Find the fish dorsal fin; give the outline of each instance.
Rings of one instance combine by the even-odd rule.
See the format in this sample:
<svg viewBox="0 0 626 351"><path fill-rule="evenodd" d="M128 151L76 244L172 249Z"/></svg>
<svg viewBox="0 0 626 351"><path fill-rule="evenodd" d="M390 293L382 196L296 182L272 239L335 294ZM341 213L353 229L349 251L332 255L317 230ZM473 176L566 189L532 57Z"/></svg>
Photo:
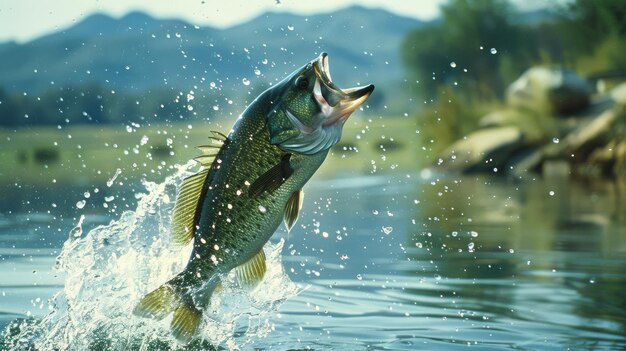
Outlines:
<svg viewBox="0 0 626 351"><path fill-rule="evenodd" d="M216 131L210 131L211 135L210 134L209 139L213 142L210 144L197 146L196 148L202 152L202 155L195 157L193 160L199 163L203 167L207 168L211 166L220 149L227 141L227 136L220 132Z"/></svg>
<svg viewBox="0 0 626 351"><path fill-rule="evenodd" d="M204 183L210 169L206 169L184 179L178 193L172 216L172 241L178 245L185 245L192 240L195 230L195 219Z"/></svg>
<svg viewBox="0 0 626 351"><path fill-rule="evenodd" d="M214 130L210 131L211 135L208 137L211 139L220 142L226 142L226 141L228 137L224 134L218 131L212 131Z"/></svg>
<svg viewBox="0 0 626 351"><path fill-rule="evenodd" d="M293 169L290 164L290 160L291 154L285 154L281 159L281 161L257 178L251 185L249 189L249 195L251 198L259 195L265 192L272 192L280 187L293 173Z"/></svg>
<svg viewBox="0 0 626 351"><path fill-rule="evenodd" d="M249 288L253 288L261 282L265 273L267 269L266 264L266 257L262 248L261 250L245 263L235 268L235 272L237 281L240 286Z"/></svg>
<svg viewBox="0 0 626 351"><path fill-rule="evenodd" d="M194 158L193 159L194 161L199 163L203 168L209 168L213 162L214 158L215 158L216 154L212 154L208 155L201 155Z"/></svg>
<svg viewBox="0 0 626 351"><path fill-rule="evenodd" d="M302 208L303 200L303 189L298 190L293 192L288 201L285 207L284 219L284 223L288 232L290 231L295 224L298 218L300 212Z"/></svg>

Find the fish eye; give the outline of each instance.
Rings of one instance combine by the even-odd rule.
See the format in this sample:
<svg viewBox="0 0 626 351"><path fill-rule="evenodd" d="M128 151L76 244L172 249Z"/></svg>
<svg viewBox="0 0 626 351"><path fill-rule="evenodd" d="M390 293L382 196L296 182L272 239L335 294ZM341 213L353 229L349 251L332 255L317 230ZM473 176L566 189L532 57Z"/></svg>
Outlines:
<svg viewBox="0 0 626 351"><path fill-rule="evenodd" d="M308 79L305 77L301 76L296 79L295 84L298 88L302 89L306 89L308 87L309 83Z"/></svg>

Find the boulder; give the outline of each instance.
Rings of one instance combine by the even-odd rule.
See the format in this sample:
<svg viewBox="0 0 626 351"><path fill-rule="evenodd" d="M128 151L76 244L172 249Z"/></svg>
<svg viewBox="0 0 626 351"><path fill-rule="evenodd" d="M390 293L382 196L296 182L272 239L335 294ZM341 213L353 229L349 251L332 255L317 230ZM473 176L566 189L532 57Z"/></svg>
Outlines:
<svg viewBox="0 0 626 351"><path fill-rule="evenodd" d="M591 95L593 91L591 84L572 71L560 68L534 67L529 69L508 87L506 94L507 103L514 108L536 111L544 111L553 115L563 115L575 113L583 110L589 106Z"/></svg>
<svg viewBox="0 0 626 351"><path fill-rule="evenodd" d="M507 160L513 153L526 145L524 135L518 127L506 126L479 130L456 142L443 152L436 167L445 171L449 171L466 173L477 172L494 172L494 168L499 169L505 166Z"/></svg>
<svg viewBox="0 0 626 351"><path fill-rule="evenodd" d="M626 83L622 83L614 88L611 92L610 94L612 99L618 104L622 105L626 105Z"/></svg>

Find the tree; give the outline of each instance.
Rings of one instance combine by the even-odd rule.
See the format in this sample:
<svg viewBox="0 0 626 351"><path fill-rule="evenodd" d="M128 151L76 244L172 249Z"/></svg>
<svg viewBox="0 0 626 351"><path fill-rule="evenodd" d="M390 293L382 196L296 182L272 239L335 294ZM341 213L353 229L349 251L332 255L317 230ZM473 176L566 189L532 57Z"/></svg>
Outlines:
<svg viewBox="0 0 626 351"><path fill-rule="evenodd" d="M412 70L422 87L422 92L434 96L440 84L448 85L455 81L463 80L467 91L471 91L481 97L501 96L506 83L499 74L499 67L503 57L508 56L512 58L509 62L516 62L516 58L523 54L521 29L511 20L515 9L505 0L454 0L441 7L442 21L431 26L416 29L408 35L403 44L403 58L406 65Z"/></svg>

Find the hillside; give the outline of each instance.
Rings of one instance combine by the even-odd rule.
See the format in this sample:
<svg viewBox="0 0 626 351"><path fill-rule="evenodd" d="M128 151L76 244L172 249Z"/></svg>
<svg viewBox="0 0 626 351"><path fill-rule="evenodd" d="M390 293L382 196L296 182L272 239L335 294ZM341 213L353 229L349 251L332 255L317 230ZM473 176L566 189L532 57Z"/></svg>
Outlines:
<svg viewBox="0 0 626 351"><path fill-rule="evenodd" d="M210 89L210 82L214 82L217 90L226 98L231 99L255 86L266 86L269 81L282 78L286 74L324 51L330 54L333 78L341 87L373 82L381 88L393 86L402 80L403 72L399 51L400 43L408 31L423 24L417 20L401 17L382 10L359 7L351 7L333 13L305 16L283 13L266 13L245 23L226 29L196 26L185 21L156 19L136 11L118 19L100 14L92 15L71 27L24 44L8 43L0 44L0 87L6 91L33 94L66 86L85 86L91 84L101 84L108 91L140 93L151 89L166 88L183 91L194 90L201 93ZM385 89L379 89L380 104ZM243 79L250 80L250 87L242 83Z"/></svg>

